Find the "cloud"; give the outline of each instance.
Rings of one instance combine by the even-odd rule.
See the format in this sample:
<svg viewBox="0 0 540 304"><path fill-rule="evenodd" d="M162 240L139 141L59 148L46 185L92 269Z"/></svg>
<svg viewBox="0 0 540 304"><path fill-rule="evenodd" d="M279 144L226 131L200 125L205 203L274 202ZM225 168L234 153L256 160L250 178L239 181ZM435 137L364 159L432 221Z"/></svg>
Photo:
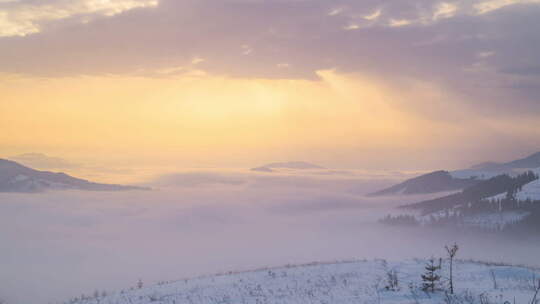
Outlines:
<svg viewBox="0 0 540 304"><path fill-rule="evenodd" d="M60 302L75 295L86 294L96 288L100 290L120 290L142 278L147 286L159 281L216 272L290 263L358 256L358 252L367 257L386 250L365 245L381 239L375 221L383 215L388 205L381 205L382 200L368 199L334 190L331 182L312 189L296 189L285 184L276 189L263 187L238 189L238 185L200 185L176 187L141 193L104 193L67 191L53 192L40 195L16 195L0 193L1 208L0 221L11 229L4 229L1 238L11 249L0 251L0 260L12 261L2 268L0 292L10 303L25 303ZM391 203L405 203L402 198ZM216 261L215 252L219 252L220 258ZM24 213L25 221L19 220Z"/></svg>
<svg viewBox="0 0 540 304"><path fill-rule="evenodd" d="M141 278L147 286L166 280L175 280L211 273L316 261L357 258L402 259L442 254L443 246L449 240L441 235L430 237L422 230L385 227L375 222L387 214L397 212L392 207L427 199L435 195L388 198L367 198L351 191L343 191L346 181L339 184L333 179L319 180L316 187L297 187L286 179L278 182L274 179L256 187L232 185L201 185L174 187L154 191L110 193L100 192L59 191L36 195L27 195L0 193L0 223L9 228L2 230L1 238L9 250L0 250L0 260L9 262L4 264L0 273L0 292L7 302L34 304L48 302L62 302L76 295L92 293L94 289L110 291L127 289ZM467 249L461 257L494 260L503 257L523 263L538 263L538 243L485 237L480 241L478 234L454 234L451 238ZM365 189L370 192L381 187L367 180L347 183L353 189ZM516 256L516 247L525 245L527 254Z"/></svg>
<svg viewBox="0 0 540 304"><path fill-rule="evenodd" d="M540 3L540 1L538 0L489 0L487 1L483 1L474 5L474 7L476 10L478 14L485 14L508 6L520 4L531 4Z"/></svg>
<svg viewBox="0 0 540 304"><path fill-rule="evenodd" d="M433 19L435 20L443 18L449 18L454 17L458 9L457 5L453 3L442 2L437 6L435 11L433 14Z"/></svg>
<svg viewBox="0 0 540 304"><path fill-rule="evenodd" d="M108 1L119 7L94 8L80 5L83 1L74 1L79 4L78 9L65 9L69 17L53 23L37 21L36 16L20 19L29 21L29 28L38 27L40 34L17 38L0 38L0 69L6 73L51 77L82 75L133 75L149 77L175 76L195 73L245 78L320 79L316 71L333 69L338 73L359 73L380 78L393 85L398 85L404 78L433 82L463 97L455 101L458 105L473 103L484 110L497 112L497 108L507 108L509 99L524 106L510 107L512 111L528 108L527 113L540 113L540 108L531 95L525 99L518 99L515 90L505 90L503 86L516 81L516 74L502 72L509 69L527 66L540 61L540 43L535 29L540 26L540 10L537 1L438 1L416 0L392 1L361 1L343 0L338 4L322 0L288 2L284 1L188 0L184 1L162 0L152 9L133 10L129 13L119 14L136 5L149 7L156 3L149 1L127 1L132 5L121 8L122 1ZM3 3L4 13L13 16L24 7L21 2ZM118 14L113 18L93 18L91 24L81 24L83 17L104 16L108 14ZM51 7L72 7L63 1L55 1ZM488 51L496 55L481 58L477 54ZM204 58L204 62L195 63L194 58ZM534 77L529 72L518 77ZM287 69L277 64L288 63ZM73 13L87 10L94 13ZM38 48L41 56L34 56ZM479 69L478 60L483 62Z"/></svg>
<svg viewBox="0 0 540 304"><path fill-rule="evenodd" d="M382 10L380 9L378 9L373 12L373 13L366 15L363 17L364 19L372 21L378 19L381 15Z"/></svg>
<svg viewBox="0 0 540 304"><path fill-rule="evenodd" d="M52 22L61 20L77 18L80 23L87 23L96 16L105 16L110 17L136 8L153 7L158 6L158 0L78 0L72 1L60 0L50 1L30 1L30 3L23 3L19 1L6 1L0 2L0 37L25 36L41 32L44 26Z"/></svg>
<svg viewBox="0 0 540 304"><path fill-rule="evenodd" d="M334 8L336 9L332 9L328 14L328 16L335 16L341 14L343 12L343 8Z"/></svg>
<svg viewBox="0 0 540 304"><path fill-rule="evenodd" d="M343 27L344 30L356 30L360 28L361 27L357 24L352 23L350 24L349 24Z"/></svg>
<svg viewBox="0 0 540 304"><path fill-rule="evenodd" d="M244 55L249 55L253 52L253 48L250 46L245 44L241 46L243 56Z"/></svg>
<svg viewBox="0 0 540 304"><path fill-rule="evenodd" d="M491 51L480 51L482 52L478 52L477 55L480 58L487 58L492 56L495 55L495 52Z"/></svg>
<svg viewBox="0 0 540 304"><path fill-rule="evenodd" d="M379 171L333 170L327 169L305 171L299 170L276 171L271 174L265 173L259 173L247 170L209 169L201 170L184 171L162 175L148 182L152 187L174 188L229 187L236 187L236 189L277 189L290 189L296 191L318 191L323 188L331 189L336 192L342 193L346 196L353 194L361 195L368 193L368 189L381 187L415 175L412 173L407 173Z"/></svg>
<svg viewBox="0 0 540 304"><path fill-rule="evenodd" d="M532 66L519 66L501 69L502 72L505 73L518 75L529 76L540 76L540 66L534 65L530 65Z"/></svg>
<svg viewBox="0 0 540 304"><path fill-rule="evenodd" d="M390 19L389 23L387 24L391 27L399 27L408 25L413 24L413 22L412 20L402 19Z"/></svg>
<svg viewBox="0 0 540 304"><path fill-rule="evenodd" d="M184 173L179 173L162 176L152 183L156 185L166 186L189 187L199 186L216 185L241 185L246 183L246 181L242 176L229 174L222 174L214 172L188 172Z"/></svg>
<svg viewBox="0 0 540 304"><path fill-rule="evenodd" d="M194 65L198 65L196 64L202 63L206 61L204 58L198 57L194 57L191 62Z"/></svg>

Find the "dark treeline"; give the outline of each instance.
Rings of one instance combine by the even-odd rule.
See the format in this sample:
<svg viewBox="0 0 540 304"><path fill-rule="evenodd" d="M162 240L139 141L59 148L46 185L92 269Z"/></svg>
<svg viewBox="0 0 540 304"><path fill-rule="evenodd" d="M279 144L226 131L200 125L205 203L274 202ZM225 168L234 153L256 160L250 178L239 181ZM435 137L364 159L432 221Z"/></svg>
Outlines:
<svg viewBox="0 0 540 304"><path fill-rule="evenodd" d="M384 224L396 226L418 226L420 223L416 218L414 215L399 215L395 216L387 215L387 216L379 220L379 222Z"/></svg>
<svg viewBox="0 0 540 304"><path fill-rule="evenodd" d="M397 226L421 226L431 228L455 228L464 229L469 231L490 232L506 232L510 234L521 233L540 233L540 200L517 200L509 198L504 198L497 200L483 200L455 208L452 210L447 210L437 213L437 215L430 215L420 220L413 215L400 215L394 216L388 215L379 221L383 224ZM467 220L476 216L480 216L488 214L501 214L510 211L521 211L524 216L513 221L508 220L503 224L500 223L496 224L483 226L479 224L475 224Z"/></svg>
<svg viewBox="0 0 540 304"><path fill-rule="evenodd" d="M514 177L506 175L501 175L469 188L459 193L438 199L422 202L411 207L422 209L422 221L413 215L387 216L379 221L389 225L434 227L441 228L461 228L469 230L507 232L511 233L528 232L540 232L540 200L516 200L516 195L524 185L539 178L533 172L529 171ZM496 221L489 226L489 219L483 223L470 221L476 217L480 218L485 215L494 215L506 213L516 210L516 219L507 219L502 223ZM499 198L491 199L486 198L499 194ZM501 193L502 188L507 190Z"/></svg>
<svg viewBox="0 0 540 304"><path fill-rule="evenodd" d="M522 233L526 234L535 233L540 233L540 200L511 200L505 199L490 201L484 200L456 208L451 211L447 210L437 213L437 215L430 215L420 220L413 215L401 215L393 216L389 215L379 220L380 223L393 226L409 226L411 227L420 226L428 228L455 228L469 231L486 232L504 232L509 234ZM470 219L476 216L501 214L510 211L521 211L523 216L503 223L494 223L490 225L484 225L472 222Z"/></svg>
<svg viewBox="0 0 540 304"><path fill-rule="evenodd" d="M503 193L507 193L507 197L512 198L524 185L539 178L533 171L528 171L517 176L513 177L506 174L497 176L481 182L465 189L461 192L438 198L409 205L403 207L410 208L421 209L423 215L430 214L436 212L450 209L467 204L475 204L484 199L490 197Z"/></svg>

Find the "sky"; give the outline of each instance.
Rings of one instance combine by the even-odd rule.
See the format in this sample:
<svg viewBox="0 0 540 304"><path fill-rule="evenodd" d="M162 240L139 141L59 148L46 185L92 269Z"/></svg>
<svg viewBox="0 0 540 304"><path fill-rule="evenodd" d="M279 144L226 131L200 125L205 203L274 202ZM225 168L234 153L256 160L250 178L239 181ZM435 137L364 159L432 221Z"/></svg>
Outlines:
<svg viewBox="0 0 540 304"><path fill-rule="evenodd" d="M465 1L389 0L219 0L0 0L0 158L27 153L42 153L71 160L126 165L142 163L187 166L250 167L273 161L306 160L334 168L400 169L459 168L487 160L508 161L540 150L540 2L536 0L469 0Z"/></svg>

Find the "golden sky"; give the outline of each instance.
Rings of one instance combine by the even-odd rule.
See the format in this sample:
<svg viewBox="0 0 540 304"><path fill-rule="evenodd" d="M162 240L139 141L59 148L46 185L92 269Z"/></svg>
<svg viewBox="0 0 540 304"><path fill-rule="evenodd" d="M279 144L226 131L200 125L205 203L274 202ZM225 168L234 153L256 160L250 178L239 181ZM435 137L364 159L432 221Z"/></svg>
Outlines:
<svg viewBox="0 0 540 304"><path fill-rule="evenodd" d="M421 112L407 108L413 98L416 106L424 101L434 103L439 99L442 105L447 96L424 84L410 84L409 89L398 91L374 80L354 75L341 75L333 71L319 71L320 80L248 79L212 76L202 73L159 78L125 76L73 77L48 79L12 77L3 81L0 90L3 100L0 104L0 139L8 153L15 154L36 151L52 155L126 163L138 161L160 164L172 161L180 165L248 166L280 159L307 159L340 166L355 164L366 166L372 163L382 162L396 151L403 155L416 152L449 149L460 141L476 135L474 131L461 128L452 121L427 119ZM450 109L446 109L448 117L453 116Z"/></svg>
<svg viewBox="0 0 540 304"><path fill-rule="evenodd" d="M388 102L394 97L375 83L355 78L340 77L331 71L320 71L322 81L296 80L241 79L203 75L163 78L126 77L122 76L45 79L13 79L5 82L0 91L5 100L0 104L2 133L0 139L15 152L38 150L56 154L75 153L104 155L108 153L193 160L200 160L231 157L253 162L265 158L280 157L289 154L307 154L311 150L333 150L357 148L406 146L420 139L411 133L418 128L419 120L394 108Z"/></svg>
<svg viewBox="0 0 540 304"><path fill-rule="evenodd" d="M494 33L485 29L515 19L516 8L537 9L538 1L462 1L436 2L419 10L414 0L398 5L394 2L361 3L357 1L327 2L319 0L292 2L223 1L119 0L51 0L28 3L10 0L0 3L0 157L33 152L74 159L121 164L143 163L206 166L249 167L272 161L305 160L332 167L383 168L413 168L456 167L487 159L500 160L511 159L539 149L537 75L534 65L538 52L525 52L511 46L534 39L533 33L517 37L512 33L523 30L517 22ZM462 35L465 22L477 22L487 27L466 27L472 34ZM536 20L533 14L520 17Z"/></svg>

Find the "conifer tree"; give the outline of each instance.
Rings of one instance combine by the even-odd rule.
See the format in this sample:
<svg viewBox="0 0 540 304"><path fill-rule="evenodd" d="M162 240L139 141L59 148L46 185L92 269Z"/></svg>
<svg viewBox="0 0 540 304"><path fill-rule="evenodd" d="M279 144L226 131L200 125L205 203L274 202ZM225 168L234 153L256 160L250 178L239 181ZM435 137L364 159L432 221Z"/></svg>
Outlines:
<svg viewBox="0 0 540 304"><path fill-rule="evenodd" d="M430 258L428 262L425 267L426 272L425 273L421 275L421 277L423 281L422 290L427 291L434 292L439 281L441 277L437 273L437 271L441 269L441 261L439 258L439 262L437 266L434 258Z"/></svg>

